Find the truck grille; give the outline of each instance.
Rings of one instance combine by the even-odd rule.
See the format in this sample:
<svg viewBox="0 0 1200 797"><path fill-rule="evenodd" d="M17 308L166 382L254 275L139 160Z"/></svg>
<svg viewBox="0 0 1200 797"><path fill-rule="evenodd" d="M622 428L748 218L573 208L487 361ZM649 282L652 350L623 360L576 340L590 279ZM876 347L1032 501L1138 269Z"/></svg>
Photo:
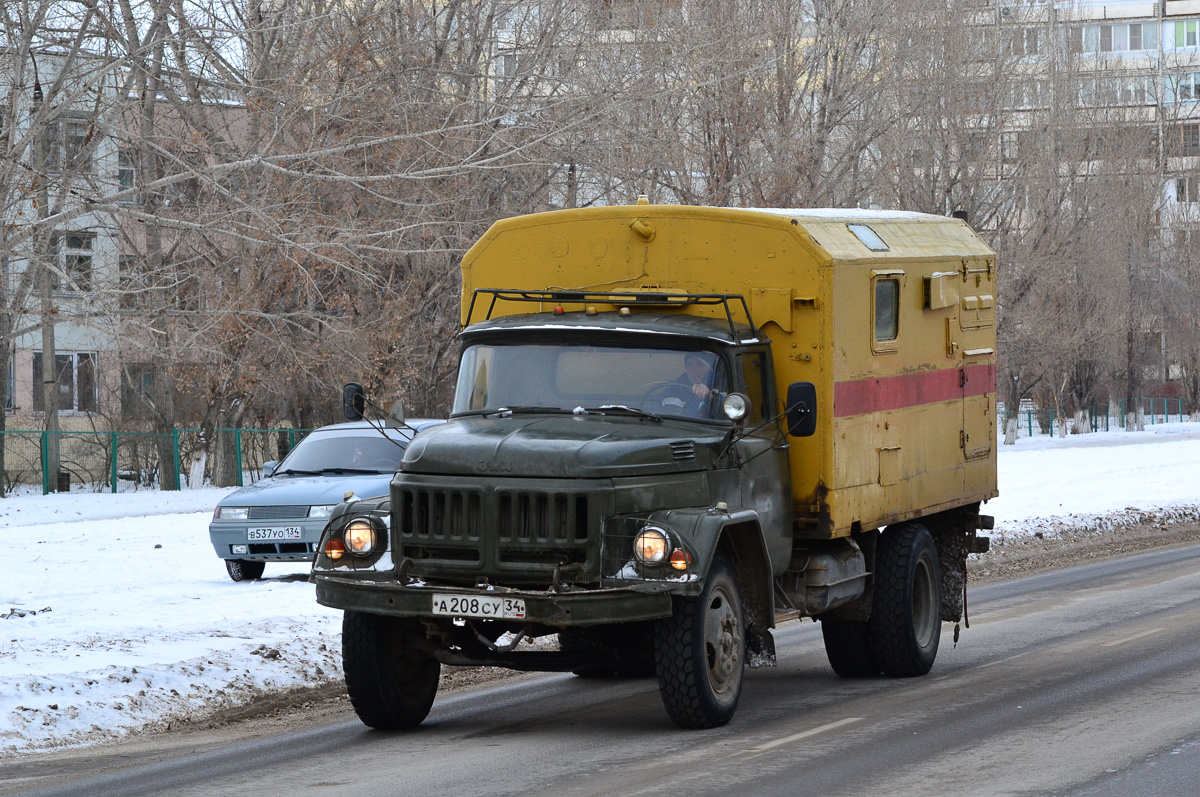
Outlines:
<svg viewBox="0 0 1200 797"><path fill-rule="evenodd" d="M393 487L394 529L402 556L413 560L422 574L441 579L472 581L478 575L487 575L495 581L524 585L543 585L551 583L555 569L562 565L576 565L576 572L598 571L601 506L592 491L567 491L486 485L443 487L398 484Z"/></svg>

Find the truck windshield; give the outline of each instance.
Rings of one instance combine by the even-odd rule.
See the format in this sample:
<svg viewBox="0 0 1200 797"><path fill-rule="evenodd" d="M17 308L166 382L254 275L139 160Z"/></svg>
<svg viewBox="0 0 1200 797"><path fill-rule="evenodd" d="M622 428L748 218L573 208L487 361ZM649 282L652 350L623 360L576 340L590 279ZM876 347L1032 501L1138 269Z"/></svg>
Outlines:
<svg viewBox="0 0 1200 797"><path fill-rule="evenodd" d="M466 348L461 363L453 412L457 413L515 408L571 411L579 407L595 409L608 405L618 405L662 415L724 420L719 404L730 389L728 370L723 359L712 351L576 345L475 345Z"/></svg>

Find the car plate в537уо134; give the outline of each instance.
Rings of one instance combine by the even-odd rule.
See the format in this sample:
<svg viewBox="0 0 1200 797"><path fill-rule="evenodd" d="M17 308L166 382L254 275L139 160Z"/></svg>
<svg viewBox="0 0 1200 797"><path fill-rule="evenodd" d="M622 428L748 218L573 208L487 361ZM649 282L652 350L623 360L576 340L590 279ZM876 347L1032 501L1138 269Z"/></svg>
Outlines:
<svg viewBox="0 0 1200 797"><path fill-rule="evenodd" d="M272 540L301 539L302 535L302 531L300 527L292 526L288 527L250 528L247 533L248 541Z"/></svg>
<svg viewBox="0 0 1200 797"><path fill-rule="evenodd" d="M499 597L486 597L466 595L434 594L432 598L432 614L461 617L504 619L525 619L525 604L523 599L518 599Z"/></svg>

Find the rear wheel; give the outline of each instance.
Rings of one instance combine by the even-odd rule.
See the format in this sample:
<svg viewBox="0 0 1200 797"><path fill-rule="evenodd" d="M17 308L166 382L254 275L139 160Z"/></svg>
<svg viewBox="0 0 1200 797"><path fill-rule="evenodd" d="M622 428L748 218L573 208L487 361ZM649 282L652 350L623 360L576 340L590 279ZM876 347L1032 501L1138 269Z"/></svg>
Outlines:
<svg viewBox="0 0 1200 797"><path fill-rule="evenodd" d="M821 627L826 651L829 662L836 674L844 678L861 678L880 674L880 666L871 645L869 626L867 622L841 619L821 618Z"/></svg>
<svg viewBox="0 0 1200 797"><path fill-rule="evenodd" d="M415 649L413 642L421 634L419 626L402 620L345 610L343 620L342 643L343 670L349 697L356 714L364 724L382 731L414 727L422 722L429 713L436 694L440 672L440 663L425 652Z"/></svg>
<svg viewBox="0 0 1200 797"><path fill-rule="evenodd" d="M703 592L698 597L676 598L674 615L658 622L655 635L655 658L661 696L668 714L677 725L686 728L712 728L728 723L735 712L742 687L745 657L743 607L737 582L732 569L724 559L713 561Z"/></svg>
<svg viewBox="0 0 1200 797"><path fill-rule="evenodd" d="M941 627L941 572L935 543L925 527L914 522L887 529L880 535L876 553L873 602L869 625L871 647L883 672L891 676L908 677L924 675L931 669L938 650Z"/></svg>
<svg viewBox="0 0 1200 797"><path fill-rule="evenodd" d="M265 562L233 559L226 559L225 562L228 574L232 581L237 582L249 580L256 580L261 577L265 569Z"/></svg>

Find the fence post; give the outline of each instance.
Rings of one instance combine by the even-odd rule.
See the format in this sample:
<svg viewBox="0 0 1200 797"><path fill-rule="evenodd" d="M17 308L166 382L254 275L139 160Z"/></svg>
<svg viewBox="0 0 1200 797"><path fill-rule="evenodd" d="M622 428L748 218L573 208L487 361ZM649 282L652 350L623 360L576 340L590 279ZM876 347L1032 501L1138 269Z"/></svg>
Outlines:
<svg viewBox="0 0 1200 797"><path fill-rule="evenodd" d="M175 479L176 489L182 488L180 470L181 465L180 450L179 432L178 428L172 427L173 466L175 470Z"/></svg>
<svg viewBox="0 0 1200 797"><path fill-rule="evenodd" d="M295 439L295 428L288 428L288 437L289 443L288 448L289 454L292 449L294 449L296 444ZM1181 404L1182 407L1182 401Z"/></svg>
<svg viewBox="0 0 1200 797"><path fill-rule="evenodd" d="M1032 410L1027 410L1027 427L1030 438L1033 436L1032 423Z"/></svg>
<svg viewBox="0 0 1200 797"><path fill-rule="evenodd" d="M43 495L49 495L48 452L48 432L43 430L41 433L41 449L40 454L42 477Z"/></svg>
<svg viewBox="0 0 1200 797"><path fill-rule="evenodd" d="M243 486L243 470L242 447L242 429L239 427L234 430L235 432L236 472L236 482L239 487Z"/></svg>
<svg viewBox="0 0 1200 797"><path fill-rule="evenodd" d="M118 432L114 430L111 433L111 490L114 495L118 492Z"/></svg>

